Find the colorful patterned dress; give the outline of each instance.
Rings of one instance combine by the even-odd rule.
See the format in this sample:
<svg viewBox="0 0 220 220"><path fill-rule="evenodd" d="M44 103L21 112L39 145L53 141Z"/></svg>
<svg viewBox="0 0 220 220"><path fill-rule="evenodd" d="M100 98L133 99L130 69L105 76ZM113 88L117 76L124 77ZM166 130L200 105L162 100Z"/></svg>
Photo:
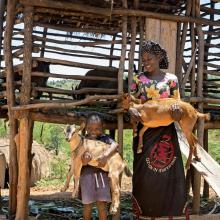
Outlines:
<svg viewBox="0 0 220 220"><path fill-rule="evenodd" d="M134 200L133 204L134 212L138 220L140 215L153 218L165 216L171 217L174 216L179 216L183 214L186 202L186 195L185 178L183 164L177 136L174 124L168 126L155 128L150 128L144 133L143 140L143 151L141 154L137 154L138 136L134 138L133 143L134 160L133 165L133 189L132 191ZM131 88L133 95L145 101L152 99L173 97L178 99L180 97L178 87L178 81L176 76L167 72L163 79L159 81L149 79L143 72L138 75L135 75ZM137 128L140 130L142 126L140 123Z"/></svg>

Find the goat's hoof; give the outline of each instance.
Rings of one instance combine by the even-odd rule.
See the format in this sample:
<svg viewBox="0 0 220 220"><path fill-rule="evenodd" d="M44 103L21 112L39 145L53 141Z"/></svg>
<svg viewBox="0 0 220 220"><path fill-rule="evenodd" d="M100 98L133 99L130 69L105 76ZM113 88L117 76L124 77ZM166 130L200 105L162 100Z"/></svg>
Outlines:
<svg viewBox="0 0 220 220"><path fill-rule="evenodd" d="M137 153L138 154L142 153L142 150L143 146L139 147L138 146Z"/></svg>
<svg viewBox="0 0 220 220"><path fill-rule="evenodd" d="M197 156L195 156L195 160L199 162L201 162L201 158Z"/></svg>
<svg viewBox="0 0 220 220"><path fill-rule="evenodd" d="M109 211L111 215L115 215L117 213L118 207L115 205L111 205L110 210L111 211Z"/></svg>
<svg viewBox="0 0 220 220"><path fill-rule="evenodd" d="M75 198L76 194L76 192L72 192L72 198Z"/></svg>
<svg viewBox="0 0 220 220"><path fill-rule="evenodd" d="M60 192L65 192L66 190L66 188L64 187L60 189Z"/></svg>

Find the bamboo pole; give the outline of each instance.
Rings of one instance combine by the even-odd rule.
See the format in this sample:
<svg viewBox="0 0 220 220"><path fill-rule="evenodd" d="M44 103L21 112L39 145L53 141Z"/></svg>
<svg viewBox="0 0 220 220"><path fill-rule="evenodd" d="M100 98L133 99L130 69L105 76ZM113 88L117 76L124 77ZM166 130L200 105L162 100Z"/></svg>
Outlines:
<svg viewBox="0 0 220 220"><path fill-rule="evenodd" d="M14 15L15 10L16 0L8 0L7 5L6 29L5 32L4 51L6 71L7 75L6 81L7 85L7 100L8 110L10 135L10 139L9 170L9 186L10 184L9 191L9 218L12 219L16 213L17 199L16 197L17 193L18 171L17 166L18 168L17 159L17 150L14 138L17 132L17 123L13 113L12 108L15 104L14 89L13 81L14 81L13 63L12 56L12 50L11 45L13 29L14 24L15 14Z"/></svg>
<svg viewBox="0 0 220 220"><path fill-rule="evenodd" d="M30 176L30 171L29 167L30 163L29 158L31 149L31 145L30 141L32 136L32 129L33 123L29 116L29 111L24 111L20 120L19 136L20 141L19 145L22 147L19 147L19 165L18 167L19 171L18 186L18 190L17 199L20 201L17 203L16 220L24 220L28 219L28 202L30 191L30 182L29 184ZM23 105L30 103L31 91L31 80L32 58L32 41L33 19L33 7L25 6L24 11L24 57L23 72L20 102Z"/></svg>
<svg viewBox="0 0 220 220"><path fill-rule="evenodd" d="M198 42L199 48L197 74L197 96L201 98L203 97L203 90L202 92L203 86L203 72L204 64L203 66L204 60L204 36L201 25L197 25ZM195 187L194 185L193 209L193 213L198 214L199 214L200 210L200 198L201 178L201 174L197 171L195 171L194 178ZM204 127L204 120L199 119L198 122L197 132L198 140L199 144L203 147ZM200 15L200 2L199 0L195 0L196 14L197 17L201 16ZM203 109L203 103L199 103L198 108L202 113Z"/></svg>

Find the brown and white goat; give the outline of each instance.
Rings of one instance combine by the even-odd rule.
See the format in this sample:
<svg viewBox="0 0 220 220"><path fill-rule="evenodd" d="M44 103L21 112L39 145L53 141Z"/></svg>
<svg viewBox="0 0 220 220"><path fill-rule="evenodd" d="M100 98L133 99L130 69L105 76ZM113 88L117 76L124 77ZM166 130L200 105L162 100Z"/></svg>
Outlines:
<svg viewBox="0 0 220 220"><path fill-rule="evenodd" d="M64 186L60 191L66 191L69 186L70 179L73 175L74 183L74 188L72 194L74 198L79 185L79 181L82 165L83 167L82 160L82 156L85 151L88 151L92 156L92 160L87 164L89 165L97 167L99 166L97 159L99 157L111 146L103 142L84 138L77 133L82 129L82 125L78 130L73 124L72 126L68 125L65 132L66 139L70 142L71 160L71 167L69 173L68 173L66 182ZM110 211L111 214L115 214L119 208L120 200L120 191L119 176L124 170L127 176L131 176L132 175L127 165L123 160L118 152L116 152L108 159L106 164L104 167L100 167L102 170L107 171L110 179L110 183L112 200Z"/></svg>
<svg viewBox="0 0 220 220"><path fill-rule="evenodd" d="M193 106L188 103L173 98L169 98L150 100L142 104L135 104L134 101L138 101L133 97L126 94L125 93L122 103L123 108L128 109L130 113L139 117L141 122L143 126L139 133L139 140L137 153L141 153L143 146L143 135L148 128L153 128L161 126L167 126L174 122L172 118L170 113L171 105L178 104L182 112L181 120L178 122L184 133L186 137L190 147L189 156L186 163L186 169L188 169L192 160L192 155L195 155L196 160L201 161L197 154L196 144L198 139L194 136L193 131L194 126L198 118L203 118L206 120L210 120L210 114L199 113Z"/></svg>

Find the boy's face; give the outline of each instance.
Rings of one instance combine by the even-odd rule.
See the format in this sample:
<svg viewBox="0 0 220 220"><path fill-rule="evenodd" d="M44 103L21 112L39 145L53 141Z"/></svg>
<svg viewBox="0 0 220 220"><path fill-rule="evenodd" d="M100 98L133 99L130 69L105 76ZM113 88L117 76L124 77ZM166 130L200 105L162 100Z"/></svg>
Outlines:
<svg viewBox="0 0 220 220"><path fill-rule="evenodd" d="M100 136L103 132L102 124L99 122L91 122L87 124L86 129L87 133L90 138L95 139Z"/></svg>

